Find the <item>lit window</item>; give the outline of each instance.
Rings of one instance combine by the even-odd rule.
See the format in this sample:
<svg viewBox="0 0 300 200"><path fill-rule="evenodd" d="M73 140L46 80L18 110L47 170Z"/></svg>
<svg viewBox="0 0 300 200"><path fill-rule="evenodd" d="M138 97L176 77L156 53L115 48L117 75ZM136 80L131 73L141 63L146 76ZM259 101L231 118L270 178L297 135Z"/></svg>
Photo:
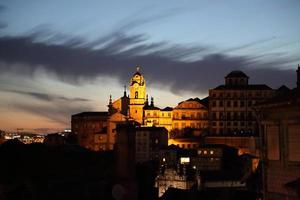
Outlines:
<svg viewBox="0 0 300 200"><path fill-rule="evenodd" d="M200 150L198 150L198 154L201 154L203 152Z"/></svg>
<svg viewBox="0 0 300 200"><path fill-rule="evenodd" d="M207 153L207 151L205 149L204 152L205 156Z"/></svg>
<svg viewBox="0 0 300 200"><path fill-rule="evenodd" d="M163 162L167 161L165 160L167 159L163 158Z"/></svg>
<svg viewBox="0 0 300 200"><path fill-rule="evenodd" d="M181 156L180 161L181 164L188 163L190 162L190 158L188 157L182 157Z"/></svg>
<svg viewBox="0 0 300 200"><path fill-rule="evenodd" d="M210 151L210 154L214 154L214 151Z"/></svg>

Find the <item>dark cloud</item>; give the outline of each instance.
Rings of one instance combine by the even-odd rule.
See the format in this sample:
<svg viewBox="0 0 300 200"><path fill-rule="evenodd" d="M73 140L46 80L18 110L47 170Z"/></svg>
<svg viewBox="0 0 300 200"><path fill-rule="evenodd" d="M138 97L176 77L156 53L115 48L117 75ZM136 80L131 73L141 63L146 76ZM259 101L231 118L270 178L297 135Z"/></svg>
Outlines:
<svg viewBox="0 0 300 200"><path fill-rule="evenodd" d="M169 86L174 93L180 93L186 91L200 93L207 93L207 90L223 83L223 77L232 70L243 70L250 75L252 82L268 84L273 87L277 87L281 84L285 84L291 87L295 86L295 74L294 70L280 70L285 67L289 66L291 62L300 60L299 57L291 58L284 55L274 56L271 63L263 56L230 56L226 53L210 47L199 45L185 45L171 44L167 42L155 43L148 43L147 36L143 34L135 35L128 35L118 31L112 33L92 42L87 42L80 38L71 38L49 31L36 32L27 36L19 37L0 37L0 61L5 64L0 65L0 71L14 71L18 73L22 72L25 75L32 75L38 69L42 69L52 74L56 75L63 81L75 84L93 80L99 76L105 76L116 77L122 84L127 83L134 70L134 66L138 64L142 66L142 70L150 84L152 83ZM248 44L239 48L245 48L256 44L256 41L252 44ZM36 98L46 98L48 97L40 96Z"/></svg>
<svg viewBox="0 0 300 200"><path fill-rule="evenodd" d="M34 92L23 91L13 90L5 90L5 89L1 91L16 93L16 94L20 94L28 96L35 98L39 100L46 101L55 101L60 100L65 101L76 102L74 101L81 102L86 102L90 101L89 99L81 98L69 98L62 96L48 94L44 93Z"/></svg>
<svg viewBox="0 0 300 200"><path fill-rule="evenodd" d="M53 122L56 122L65 125L67 128L70 124L70 116L73 114L85 111L91 111L92 109L91 107L87 105L83 105L75 103L70 104L70 103L65 102L55 103L56 104L39 105L39 106L31 104L27 104L20 102L14 102L16 103L12 103L12 106L19 111L23 111L31 113L45 118Z"/></svg>

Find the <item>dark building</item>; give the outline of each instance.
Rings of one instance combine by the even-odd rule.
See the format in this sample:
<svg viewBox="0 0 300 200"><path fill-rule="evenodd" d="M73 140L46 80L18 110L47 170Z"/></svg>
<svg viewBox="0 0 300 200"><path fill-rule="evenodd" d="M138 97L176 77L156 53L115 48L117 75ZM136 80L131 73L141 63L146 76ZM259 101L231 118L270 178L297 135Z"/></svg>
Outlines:
<svg viewBox="0 0 300 200"><path fill-rule="evenodd" d="M211 134L241 134L245 133L249 134L257 134L257 125L254 113L252 109L253 105L264 101L274 96L275 91L266 85L262 84L249 84L249 78L246 74L241 71L231 71L225 78L225 85L221 85L213 89L209 89L209 128Z"/></svg>
<svg viewBox="0 0 300 200"><path fill-rule="evenodd" d="M83 112L73 115L72 114L71 123L71 127L73 134L77 134L78 140L79 145L94 151L105 150L107 145L107 126L108 112Z"/></svg>
<svg viewBox="0 0 300 200"><path fill-rule="evenodd" d="M300 72L300 68L298 65L297 76L297 88L280 93L276 96L268 101L258 105L255 108L258 118L261 123L262 153L262 158L264 162L264 175L263 179L265 184L265 190L264 190L266 199L300 199L300 116L300 88L299 84Z"/></svg>

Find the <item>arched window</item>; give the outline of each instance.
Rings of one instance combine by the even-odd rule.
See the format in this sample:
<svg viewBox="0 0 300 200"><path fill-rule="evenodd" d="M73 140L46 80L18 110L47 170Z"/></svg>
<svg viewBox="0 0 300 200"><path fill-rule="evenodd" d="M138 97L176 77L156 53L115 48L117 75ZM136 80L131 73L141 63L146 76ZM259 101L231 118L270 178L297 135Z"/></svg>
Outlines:
<svg viewBox="0 0 300 200"><path fill-rule="evenodd" d="M138 91L136 91L135 94L135 99L139 98L138 97Z"/></svg>

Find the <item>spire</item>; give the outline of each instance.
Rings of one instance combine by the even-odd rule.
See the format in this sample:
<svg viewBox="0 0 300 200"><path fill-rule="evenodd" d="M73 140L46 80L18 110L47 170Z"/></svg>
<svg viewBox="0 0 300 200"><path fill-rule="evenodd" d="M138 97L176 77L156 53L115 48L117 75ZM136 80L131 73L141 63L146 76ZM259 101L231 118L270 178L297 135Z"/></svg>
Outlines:
<svg viewBox="0 0 300 200"><path fill-rule="evenodd" d="M110 95L109 102L110 107L112 104L112 95Z"/></svg>
<svg viewBox="0 0 300 200"><path fill-rule="evenodd" d="M148 105L149 107L148 95L147 93L145 103L146 108Z"/></svg>
<svg viewBox="0 0 300 200"><path fill-rule="evenodd" d="M140 66L138 65L136 65L136 71L139 72L140 70Z"/></svg>
<svg viewBox="0 0 300 200"><path fill-rule="evenodd" d="M150 106L152 106L153 108L154 104L154 100L152 96L151 98L151 102Z"/></svg>
<svg viewBox="0 0 300 200"><path fill-rule="evenodd" d="M124 85L124 97L128 96L126 94L126 85Z"/></svg>

